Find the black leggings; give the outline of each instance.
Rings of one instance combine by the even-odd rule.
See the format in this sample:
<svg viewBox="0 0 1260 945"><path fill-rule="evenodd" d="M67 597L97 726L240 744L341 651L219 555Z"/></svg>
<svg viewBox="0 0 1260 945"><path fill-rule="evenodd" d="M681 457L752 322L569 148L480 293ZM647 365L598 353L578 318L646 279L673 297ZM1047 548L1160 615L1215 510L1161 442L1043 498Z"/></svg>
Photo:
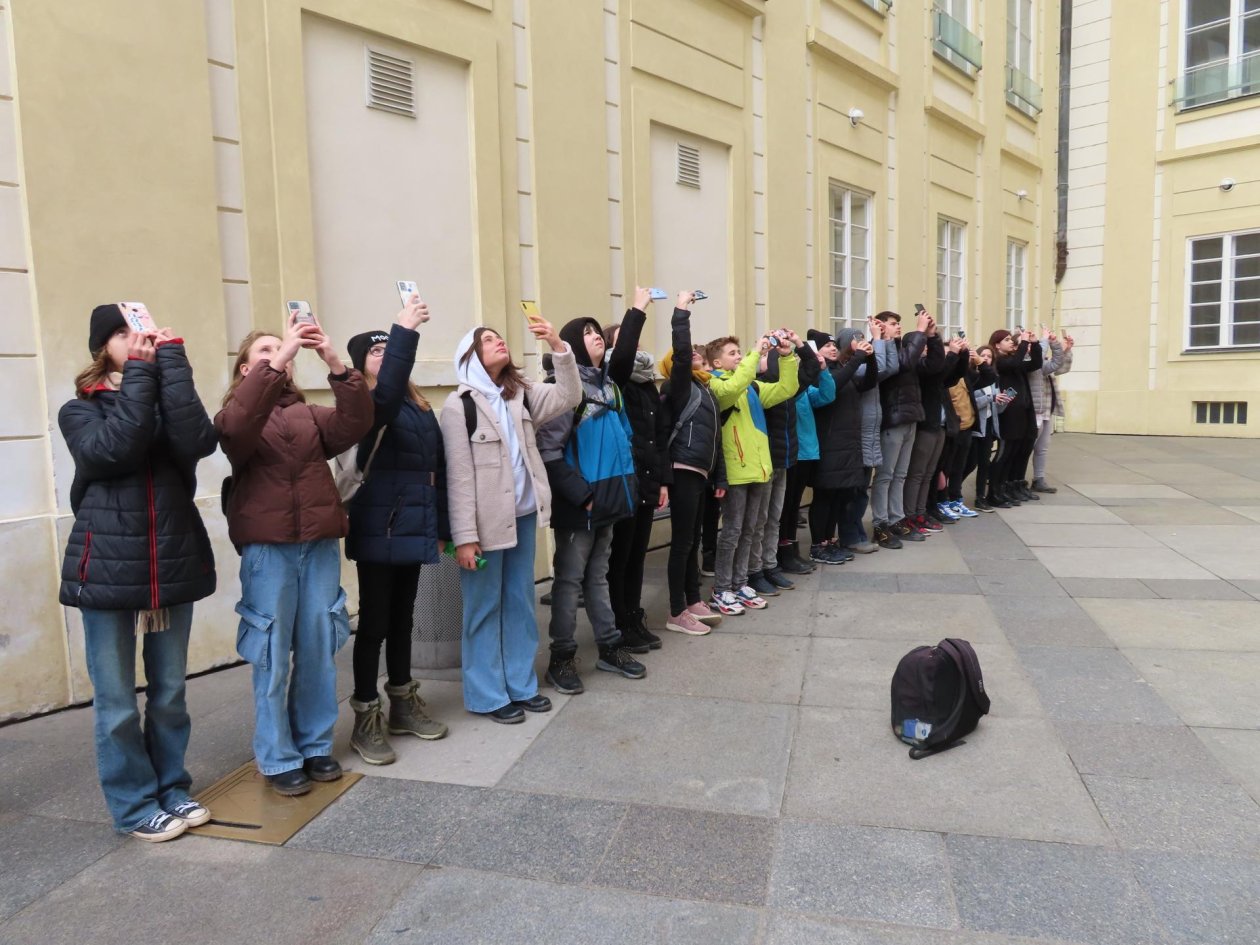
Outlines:
<svg viewBox="0 0 1260 945"><path fill-rule="evenodd" d="M812 485L818 460L803 460L788 468L783 509L780 521L779 534L780 544L795 542L797 538L798 522L803 494L806 487Z"/></svg>
<svg viewBox="0 0 1260 945"><path fill-rule="evenodd" d="M359 613L353 653L354 699L366 703L378 698L377 684L381 646L384 642L389 685L404 686L411 680L411 641L420 565L397 565L356 562L359 584Z"/></svg>
<svg viewBox="0 0 1260 945"><path fill-rule="evenodd" d="M714 494L714 489L710 486L706 490L702 514L703 531L702 536L702 551L704 555L715 555L716 551L722 503Z"/></svg>
<svg viewBox="0 0 1260 945"><path fill-rule="evenodd" d="M706 477L694 471L674 468L674 482L670 489L671 538L667 569L671 616L679 614L688 606L701 600L699 588L699 562L697 558L705 515L706 498L712 496Z"/></svg>
<svg viewBox="0 0 1260 945"><path fill-rule="evenodd" d="M1009 479L1016 453L1022 441L1009 438L999 439L997 451L992 461L989 473L989 497L994 497L997 490L1004 490Z"/></svg>
<svg viewBox="0 0 1260 945"><path fill-rule="evenodd" d="M611 604L618 629L624 630L633 626L641 607L641 603L645 558L650 541L655 509L651 505L639 504L634 516L616 522L613 529L607 580Z"/></svg>
<svg viewBox="0 0 1260 945"><path fill-rule="evenodd" d="M809 521L812 545L830 541L835 538L841 515L850 499L851 489L821 488L815 487L809 512Z"/></svg>
<svg viewBox="0 0 1260 945"><path fill-rule="evenodd" d="M991 427L984 437L972 437L970 449L965 469L959 485L961 490L962 483L974 470L976 474L975 483L975 494L977 501L992 496L990 481L990 465L995 439Z"/></svg>
<svg viewBox="0 0 1260 945"><path fill-rule="evenodd" d="M942 458L941 467L947 478L946 487L938 492L937 501L942 502L961 500L963 496L962 489L967 470L967 465L971 452L973 439L970 429L960 432L948 440Z"/></svg>
<svg viewBox="0 0 1260 945"><path fill-rule="evenodd" d="M1037 429L1033 423L1030 434L1026 434L1015 443L1017 449L1013 456L1012 463L1007 474L1007 482L1020 482L1027 479L1027 468L1035 447L1037 435Z"/></svg>

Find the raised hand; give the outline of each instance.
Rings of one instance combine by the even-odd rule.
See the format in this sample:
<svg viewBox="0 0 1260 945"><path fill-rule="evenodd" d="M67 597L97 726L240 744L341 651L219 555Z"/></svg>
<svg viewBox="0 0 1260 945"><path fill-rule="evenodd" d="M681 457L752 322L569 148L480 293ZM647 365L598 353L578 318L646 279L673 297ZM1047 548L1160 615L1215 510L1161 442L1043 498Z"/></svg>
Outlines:
<svg viewBox="0 0 1260 945"><path fill-rule="evenodd" d="M650 290L640 286L636 286L634 291L633 306L637 310L646 312L648 307L652 302Z"/></svg>
<svg viewBox="0 0 1260 945"><path fill-rule="evenodd" d="M693 291L689 290L682 290L678 292L676 300L676 308L683 310L690 311L691 306L695 300Z"/></svg>
<svg viewBox="0 0 1260 945"><path fill-rule="evenodd" d="M419 325L428 322L430 318L429 308L417 293L413 293L398 315L396 320L399 325L412 330L417 329Z"/></svg>
<svg viewBox="0 0 1260 945"><path fill-rule="evenodd" d="M925 309L918 313L916 321L916 330L920 332L927 332L932 322L932 317Z"/></svg>
<svg viewBox="0 0 1260 945"><path fill-rule="evenodd" d="M128 360L142 360L150 363L154 363L156 350L153 333L148 332L129 332L128 337Z"/></svg>
<svg viewBox="0 0 1260 945"><path fill-rule="evenodd" d="M565 345L560 339L551 323L544 319L540 318L536 320L531 320L526 327L538 340L546 342L554 353L562 353L565 349Z"/></svg>

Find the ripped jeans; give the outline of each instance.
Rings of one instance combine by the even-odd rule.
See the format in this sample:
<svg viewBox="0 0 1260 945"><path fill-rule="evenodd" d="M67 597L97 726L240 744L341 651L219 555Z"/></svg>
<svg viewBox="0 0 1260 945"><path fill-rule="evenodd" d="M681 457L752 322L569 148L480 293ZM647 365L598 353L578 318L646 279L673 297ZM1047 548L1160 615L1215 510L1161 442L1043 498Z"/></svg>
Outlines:
<svg viewBox="0 0 1260 945"><path fill-rule="evenodd" d="M350 631L344 590L340 587L341 559L340 544L335 538L288 544L250 544L243 547L240 572L242 596L235 609L240 616L237 640L237 653L252 665L255 708L254 754L260 771L267 776L303 767L304 759L332 754L333 730L338 714L334 655L347 641Z"/></svg>

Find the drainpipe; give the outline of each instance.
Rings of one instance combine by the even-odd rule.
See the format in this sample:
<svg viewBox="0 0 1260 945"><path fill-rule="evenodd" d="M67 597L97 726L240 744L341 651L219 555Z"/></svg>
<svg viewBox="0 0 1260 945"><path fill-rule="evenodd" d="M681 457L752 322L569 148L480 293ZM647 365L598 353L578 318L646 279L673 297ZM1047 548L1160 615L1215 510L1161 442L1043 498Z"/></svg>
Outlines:
<svg viewBox="0 0 1260 945"><path fill-rule="evenodd" d="M1060 26L1057 167L1057 219L1055 281L1057 287L1066 273L1068 255L1067 236L1069 158L1071 43L1073 0L1060 0Z"/></svg>

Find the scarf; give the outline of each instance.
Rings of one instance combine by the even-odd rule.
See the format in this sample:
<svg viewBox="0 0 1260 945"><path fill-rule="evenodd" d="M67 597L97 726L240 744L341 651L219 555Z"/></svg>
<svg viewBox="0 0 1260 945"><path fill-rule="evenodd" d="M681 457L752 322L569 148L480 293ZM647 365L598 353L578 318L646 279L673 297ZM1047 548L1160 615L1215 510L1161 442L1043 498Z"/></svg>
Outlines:
<svg viewBox="0 0 1260 945"><path fill-rule="evenodd" d="M661 374L665 379L670 380L673 363L674 350L671 346L657 366ZM711 373L700 369L692 368L691 372L694 382L708 388L711 378Z"/></svg>
<svg viewBox="0 0 1260 945"><path fill-rule="evenodd" d="M656 378L654 361L650 353L642 350L635 350L634 363L630 380L634 383L654 383ZM609 348L605 353L605 366L610 361L613 349Z"/></svg>
<svg viewBox="0 0 1260 945"><path fill-rule="evenodd" d="M467 387L481 395L494 414L499 431L508 448L513 468L515 501L517 518L536 510L532 481L516 429L500 387L490 378L475 351L465 362L462 355L473 346L475 328L466 333L457 346L454 363L458 383Z"/></svg>

